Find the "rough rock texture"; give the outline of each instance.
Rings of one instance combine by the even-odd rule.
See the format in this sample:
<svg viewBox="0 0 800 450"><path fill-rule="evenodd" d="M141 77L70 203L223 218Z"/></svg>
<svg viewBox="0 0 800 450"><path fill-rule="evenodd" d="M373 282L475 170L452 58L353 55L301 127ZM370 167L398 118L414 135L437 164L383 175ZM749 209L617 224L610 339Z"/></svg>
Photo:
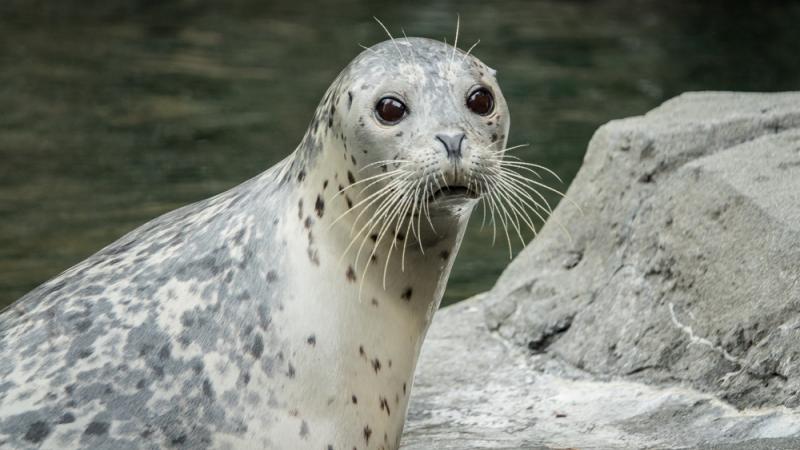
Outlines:
<svg viewBox="0 0 800 450"><path fill-rule="evenodd" d="M508 268L490 292L439 313L425 345L416 380L405 440L406 448L530 448L538 446L596 448L685 447L728 448L800 448L800 93L756 94L726 93L689 93L669 101L644 116L614 121L600 128L591 141L583 165L567 194L576 205L563 200L540 234Z"/></svg>

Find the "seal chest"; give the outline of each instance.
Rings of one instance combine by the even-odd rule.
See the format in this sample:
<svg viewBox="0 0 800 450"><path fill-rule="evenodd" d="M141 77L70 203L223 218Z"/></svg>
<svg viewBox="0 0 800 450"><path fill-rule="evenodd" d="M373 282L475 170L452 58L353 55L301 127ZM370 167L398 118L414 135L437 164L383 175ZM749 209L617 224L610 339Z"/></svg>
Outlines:
<svg viewBox="0 0 800 450"><path fill-rule="evenodd" d="M474 204L510 183L500 176L510 116L492 70L474 57L437 41L415 38L384 42L366 50L345 68L325 94L299 146L285 160L260 175L220 195L177 210L149 222L20 299L0 317L0 443L11 448L244 448L393 449L398 448L420 346L440 300Z"/></svg>

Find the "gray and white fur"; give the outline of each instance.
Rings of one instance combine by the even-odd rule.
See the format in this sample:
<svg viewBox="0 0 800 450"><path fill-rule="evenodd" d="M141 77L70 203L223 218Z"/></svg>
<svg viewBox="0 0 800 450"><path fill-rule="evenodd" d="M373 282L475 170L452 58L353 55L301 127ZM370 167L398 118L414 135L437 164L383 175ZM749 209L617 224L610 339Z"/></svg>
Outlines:
<svg viewBox="0 0 800 450"><path fill-rule="evenodd" d="M219 195L179 209L152 220L19 299L0 315L0 448L109 449L172 448L199 449L398 449L420 346L439 303L476 197L433 194L443 186L465 185L480 196L492 195L494 173L509 129L509 113L492 70L473 56L437 41L410 38L384 42L365 50L343 70L326 92L298 148L283 161L259 175ZM375 103L388 94L404 100L409 114L395 126L382 123L375 115ZM472 112L464 104L474 86L484 86L494 94L495 110L485 117ZM453 157L437 135L464 133L460 154ZM382 198L368 197L398 179Z"/></svg>

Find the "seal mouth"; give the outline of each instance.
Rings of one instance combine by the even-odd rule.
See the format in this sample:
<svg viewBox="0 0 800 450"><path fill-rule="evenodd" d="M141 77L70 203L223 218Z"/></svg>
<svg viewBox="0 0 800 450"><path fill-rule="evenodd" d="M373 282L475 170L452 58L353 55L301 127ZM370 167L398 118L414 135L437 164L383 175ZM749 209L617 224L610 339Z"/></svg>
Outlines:
<svg viewBox="0 0 800 450"><path fill-rule="evenodd" d="M450 198L459 198L476 199L480 196L474 191L465 186L455 185L453 186L445 186L432 193L429 199L431 201Z"/></svg>

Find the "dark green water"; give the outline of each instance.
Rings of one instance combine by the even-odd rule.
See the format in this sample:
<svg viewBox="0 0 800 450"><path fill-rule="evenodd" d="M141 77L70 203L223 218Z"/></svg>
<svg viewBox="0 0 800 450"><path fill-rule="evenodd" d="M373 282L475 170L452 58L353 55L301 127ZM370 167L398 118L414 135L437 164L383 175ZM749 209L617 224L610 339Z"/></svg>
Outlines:
<svg viewBox="0 0 800 450"><path fill-rule="evenodd" d="M644 113L668 98L686 90L788 90L800 88L800 6L795 2L754 2L746 4L727 2L607 2L591 1L503 2L482 1L396 2L377 7L375 2L262 2L239 0L221 6L204 1L68 1L6 0L0 7L0 305L6 304L135 227L164 212L227 189L271 166L295 147L329 81L365 46L386 38L371 16L377 15L398 33L452 40L457 12L462 16L460 44L464 48L481 39L474 53L497 71L513 116L509 144L530 143L518 156L551 167L568 182L578 170L591 133L607 120ZM477 223L471 227L454 270L445 300L450 303L490 287L508 262L507 248L500 243L491 247L491 230L480 230Z"/></svg>

